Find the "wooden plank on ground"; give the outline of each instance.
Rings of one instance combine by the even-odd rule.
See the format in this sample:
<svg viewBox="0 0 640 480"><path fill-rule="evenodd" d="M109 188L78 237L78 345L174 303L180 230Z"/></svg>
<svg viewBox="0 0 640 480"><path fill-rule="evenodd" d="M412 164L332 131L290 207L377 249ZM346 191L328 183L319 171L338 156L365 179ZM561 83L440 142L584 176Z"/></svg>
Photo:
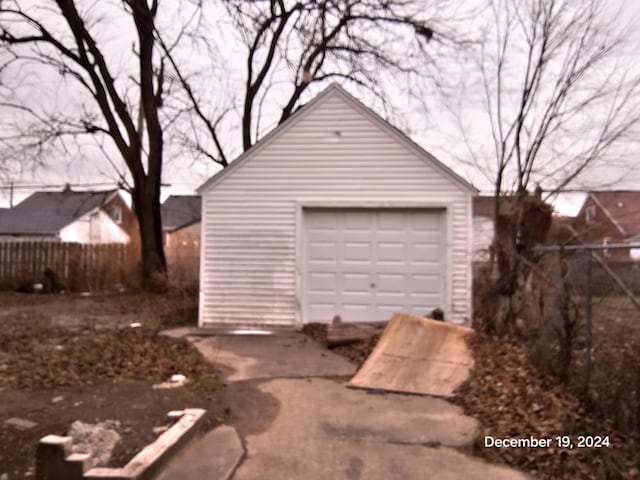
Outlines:
<svg viewBox="0 0 640 480"><path fill-rule="evenodd" d="M473 359L466 343L466 338L472 331L471 329L425 318L404 314L395 314L387 326L377 345L367 360L349 383L350 387L397 392L451 397L456 389L466 380L473 365Z"/></svg>

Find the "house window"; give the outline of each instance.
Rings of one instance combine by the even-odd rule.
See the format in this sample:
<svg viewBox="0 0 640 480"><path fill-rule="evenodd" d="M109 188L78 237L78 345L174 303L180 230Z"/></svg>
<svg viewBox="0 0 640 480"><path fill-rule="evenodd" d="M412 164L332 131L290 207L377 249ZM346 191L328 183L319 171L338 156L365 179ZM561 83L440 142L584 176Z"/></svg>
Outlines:
<svg viewBox="0 0 640 480"><path fill-rule="evenodd" d="M121 224L122 220L122 209L119 207L113 207L111 211L111 216L115 223L120 224Z"/></svg>
<svg viewBox="0 0 640 480"><path fill-rule="evenodd" d="M604 237L603 242L603 246L606 246L610 244L611 242L611 237ZM611 255L611 251L608 249L604 249L603 251L603 255L606 257L610 257Z"/></svg>
<svg viewBox="0 0 640 480"><path fill-rule="evenodd" d="M595 206L591 205L593 206L588 206L586 209L586 224L590 224L594 223L596 215L596 210Z"/></svg>

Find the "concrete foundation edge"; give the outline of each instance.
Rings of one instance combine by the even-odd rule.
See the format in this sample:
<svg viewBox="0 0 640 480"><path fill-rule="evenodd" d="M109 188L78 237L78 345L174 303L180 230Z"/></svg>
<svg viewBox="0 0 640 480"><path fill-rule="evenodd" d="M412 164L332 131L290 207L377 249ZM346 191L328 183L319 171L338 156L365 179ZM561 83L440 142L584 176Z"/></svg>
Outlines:
<svg viewBox="0 0 640 480"><path fill-rule="evenodd" d="M185 409L179 420L163 433L152 443L143 448L137 455L122 468L95 468L85 471L86 461L89 456L71 453L71 438L54 435L47 435L40 440L36 450L36 480L150 480L197 432L197 427L205 417L206 409Z"/></svg>

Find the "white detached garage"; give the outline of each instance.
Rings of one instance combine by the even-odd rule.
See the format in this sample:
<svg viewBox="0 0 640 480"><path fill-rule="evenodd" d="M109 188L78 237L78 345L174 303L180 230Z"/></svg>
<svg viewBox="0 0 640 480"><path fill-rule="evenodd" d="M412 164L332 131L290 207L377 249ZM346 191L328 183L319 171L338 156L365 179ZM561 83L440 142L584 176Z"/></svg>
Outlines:
<svg viewBox="0 0 640 480"><path fill-rule="evenodd" d="M424 315L436 308L444 310L446 320L463 323L471 316L471 199L475 189L337 85L332 85L201 187L202 203L202 226L199 324L289 325L296 326L311 322L330 322L337 314L345 321L385 321L396 311Z"/></svg>

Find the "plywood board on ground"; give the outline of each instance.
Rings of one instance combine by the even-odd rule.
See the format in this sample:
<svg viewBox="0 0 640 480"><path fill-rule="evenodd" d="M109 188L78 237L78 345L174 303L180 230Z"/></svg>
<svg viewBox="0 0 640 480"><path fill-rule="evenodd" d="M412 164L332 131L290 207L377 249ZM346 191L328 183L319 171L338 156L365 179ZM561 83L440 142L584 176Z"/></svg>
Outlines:
<svg viewBox="0 0 640 480"><path fill-rule="evenodd" d="M451 397L456 389L466 380L473 365L473 358L466 344L466 338L472 331L471 329L425 318L404 314L394 314L373 352L349 383L351 387L386 391Z"/></svg>

